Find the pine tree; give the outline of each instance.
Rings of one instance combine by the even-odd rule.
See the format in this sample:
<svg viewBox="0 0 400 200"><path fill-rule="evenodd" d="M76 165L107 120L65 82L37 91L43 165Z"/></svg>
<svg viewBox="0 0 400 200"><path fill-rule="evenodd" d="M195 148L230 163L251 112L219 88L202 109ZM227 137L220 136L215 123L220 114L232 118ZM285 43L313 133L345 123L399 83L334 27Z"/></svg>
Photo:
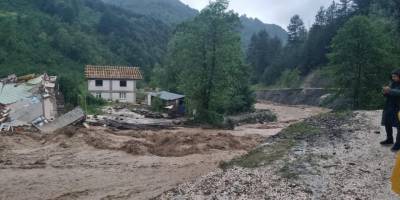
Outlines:
<svg viewBox="0 0 400 200"><path fill-rule="evenodd" d="M339 3L339 10L338 10L340 18L341 17L345 17L351 12L352 4L353 1L351 0L340 0Z"/></svg>
<svg viewBox="0 0 400 200"><path fill-rule="evenodd" d="M299 15L295 15L290 19L290 23L288 27L288 44L291 45L296 46L304 42L307 36L307 31L304 24L303 20L301 19Z"/></svg>
<svg viewBox="0 0 400 200"><path fill-rule="evenodd" d="M379 24L374 24L368 17L362 16L356 16L347 22L334 38L332 44L332 52L330 56L331 65L334 66L336 83L341 90L340 93L352 99L352 108L356 109L363 108L374 108L380 104L381 94L381 88L387 81L387 77L393 67L393 62L391 52L392 46L389 38L385 33Z"/></svg>
<svg viewBox="0 0 400 200"><path fill-rule="evenodd" d="M324 8L325 7L320 7L320 8L315 18L315 24L313 25L318 26L323 26L327 24L326 11Z"/></svg>
<svg viewBox="0 0 400 200"><path fill-rule="evenodd" d="M282 42L277 37L271 38L265 30L263 30L253 35L247 52L247 60L252 68L252 83L257 83L261 82L263 72L272 64L280 53L282 46Z"/></svg>

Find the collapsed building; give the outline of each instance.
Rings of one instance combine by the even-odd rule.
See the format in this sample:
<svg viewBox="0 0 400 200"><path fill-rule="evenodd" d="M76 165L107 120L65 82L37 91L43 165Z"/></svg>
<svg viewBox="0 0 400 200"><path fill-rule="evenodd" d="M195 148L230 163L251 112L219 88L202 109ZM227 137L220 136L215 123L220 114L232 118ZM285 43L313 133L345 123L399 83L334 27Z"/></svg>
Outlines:
<svg viewBox="0 0 400 200"><path fill-rule="evenodd" d="M14 128L26 126L31 126L34 121L36 124L47 123L56 119L63 108L63 105L58 104L57 100L63 97L58 90L57 83L56 85L57 77L55 76L50 76L45 73L38 76L31 74L19 77L14 74L0 80L0 131L12 131Z"/></svg>

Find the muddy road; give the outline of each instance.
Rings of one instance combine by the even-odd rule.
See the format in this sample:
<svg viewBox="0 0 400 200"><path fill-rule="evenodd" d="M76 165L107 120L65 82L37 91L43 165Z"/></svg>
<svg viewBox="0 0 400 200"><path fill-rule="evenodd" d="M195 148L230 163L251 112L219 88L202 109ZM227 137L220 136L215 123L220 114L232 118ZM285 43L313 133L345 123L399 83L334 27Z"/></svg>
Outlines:
<svg viewBox="0 0 400 200"><path fill-rule="evenodd" d="M79 129L74 128L64 130L58 133L44 136L37 133L20 133L12 135L0 135L0 199L16 199L20 200L51 199L147 199L155 197L173 188L182 183L192 181L215 170L220 162L229 160L236 156L243 155L261 143L268 137L277 133L290 124L311 116L326 112L326 109L300 106L284 106L265 102L257 104L258 109L270 109L278 114L278 122L267 124L245 125L238 127L234 131L206 130L195 128L178 128L173 130L151 131L113 131L103 128Z"/></svg>

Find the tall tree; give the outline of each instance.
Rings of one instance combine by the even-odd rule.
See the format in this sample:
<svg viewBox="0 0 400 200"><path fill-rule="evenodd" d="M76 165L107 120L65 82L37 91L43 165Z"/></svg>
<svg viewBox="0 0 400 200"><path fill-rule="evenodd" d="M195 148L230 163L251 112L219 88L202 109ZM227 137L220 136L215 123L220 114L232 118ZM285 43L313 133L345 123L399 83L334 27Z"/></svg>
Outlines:
<svg viewBox="0 0 400 200"><path fill-rule="evenodd" d="M333 40L332 45L332 52L330 56L331 65L334 66L337 85L340 89L342 94L352 99L352 108L356 109L373 107L379 105L380 92L381 88L387 81L387 77L393 67L393 60L394 56L391 55L392 46L389 38L385 33L379 24L374 24L368 17L362 16L356 16L346 23L342 29L338 33Z"/></svg>
<svg viewBox="0 0 400 200"><path fill-rule="evenodd" d="M306 29L303 21L300 17L299 15L295 15L290 19L290 23L288 27L288 44L291 45L296 46L304 42L306 38L307 34L307 30Z"/></svg>
<svg viewBox="0 0 400 200"><path fill-rule="evenodd" d="M374 0L354 0L355 6L360 14L368 14L372 4Z"/></svg>
<svg viewBox="0 0 400 200"><path fill-rule="evenodd" d="M269 67L280 53L282 46L281 41L277 38L271 38L265 30L260 31L260 32L253 35L247 52L247 62L251 65L252 69L252 83L258 83L261 81L262 75L266 68Z"/></svg>
<svg viewBox="0 0 400 200"><path fill-rule="evenodd" d="M240 37L237 30L240 23L238 15L231 11L227 11L229 3L227 0L218 0L211 3L204 9L200 13L194 20L190 21L179 27L172 41L169 51L168 64L169 62L167 73L177 72L177 89L186 95L188 111L196 111L195 118L200 121L211 123L216 123L221 122L225 114L251 110L254 101L249 86L249 68L243 62L243 55L241 49ZM170 64L178 64L174 66Z"/></svg>
<svg viewBox="0 0 400 200"><path fill-rule="evenodd" d="M338 9L339 15L340 17L344 17L348 15L351 11L353 6L353 1L351 0L340 0L339 3L339 11Z"/></svg>
<svg viewBox="0 0 400 200"><path fill-rule="evenodd" d="M319 11L318 11L316 16L315 19L315 24L313 25L319 26L323 26L327 24L326 9L325 11L324 7L320 7Z"/></svg>

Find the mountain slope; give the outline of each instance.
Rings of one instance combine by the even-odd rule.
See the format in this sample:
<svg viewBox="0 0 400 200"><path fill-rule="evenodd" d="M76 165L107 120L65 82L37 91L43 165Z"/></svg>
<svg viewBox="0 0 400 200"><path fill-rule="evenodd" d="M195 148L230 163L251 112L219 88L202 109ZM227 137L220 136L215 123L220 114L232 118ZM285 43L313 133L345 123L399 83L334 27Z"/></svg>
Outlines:
<svg viewBox="0 0 400 200"><path fill-rule="evenodd" d="M165 22L171 24L175 24L180 23L193 17L198 14L198 10L193 9L177 0L101 0L107 3L112 4L122 8L124 8L138 14L148 15Z"/></svg>
<svg viewBox="0 0 400 200"><path fill-rule="evenodd" d="M277 25L273 24L266 24L256 18L249 18L246 16L241 16L242 28L243 26L241 33L242 38L242 42L246 48L249 45L251 38L253 34L265 29L270 36L279 38L284 43L286 43L288 36L287 32L281 27Z"/></svg>
<svg viewBox="0 0 400 200"><path fill-rule="evenodd" d="M150 16L163 21L170 24L177 24L184 21L192 18L199 13L198 11L184 4L178 0L111 0L101 0L107 3L123 8L132 12ZM285 43L287 39L287 33L284 29L277 25L273 24L266 24L261 21L257 19L249 18L246 16L241 16L242 27L241 32L243 46L245 49L249 45L250 41L252 35L264 29L268 32L271 37L277 37Z"/></svg>
<svg viewBox="0 0 400 200"><path fill-rule="evenodd" d="M0 74L4 75L8 73L22 73L46 70L57 73L61 70L67 71L72 69L83 73L83 65L88 63L95 64L137 65L145 69L160 61L164 54L169 37L170 30L168 26L158 20L141 15L131 13L95 0L15 0L0 2L0 59Z"/></svg>

